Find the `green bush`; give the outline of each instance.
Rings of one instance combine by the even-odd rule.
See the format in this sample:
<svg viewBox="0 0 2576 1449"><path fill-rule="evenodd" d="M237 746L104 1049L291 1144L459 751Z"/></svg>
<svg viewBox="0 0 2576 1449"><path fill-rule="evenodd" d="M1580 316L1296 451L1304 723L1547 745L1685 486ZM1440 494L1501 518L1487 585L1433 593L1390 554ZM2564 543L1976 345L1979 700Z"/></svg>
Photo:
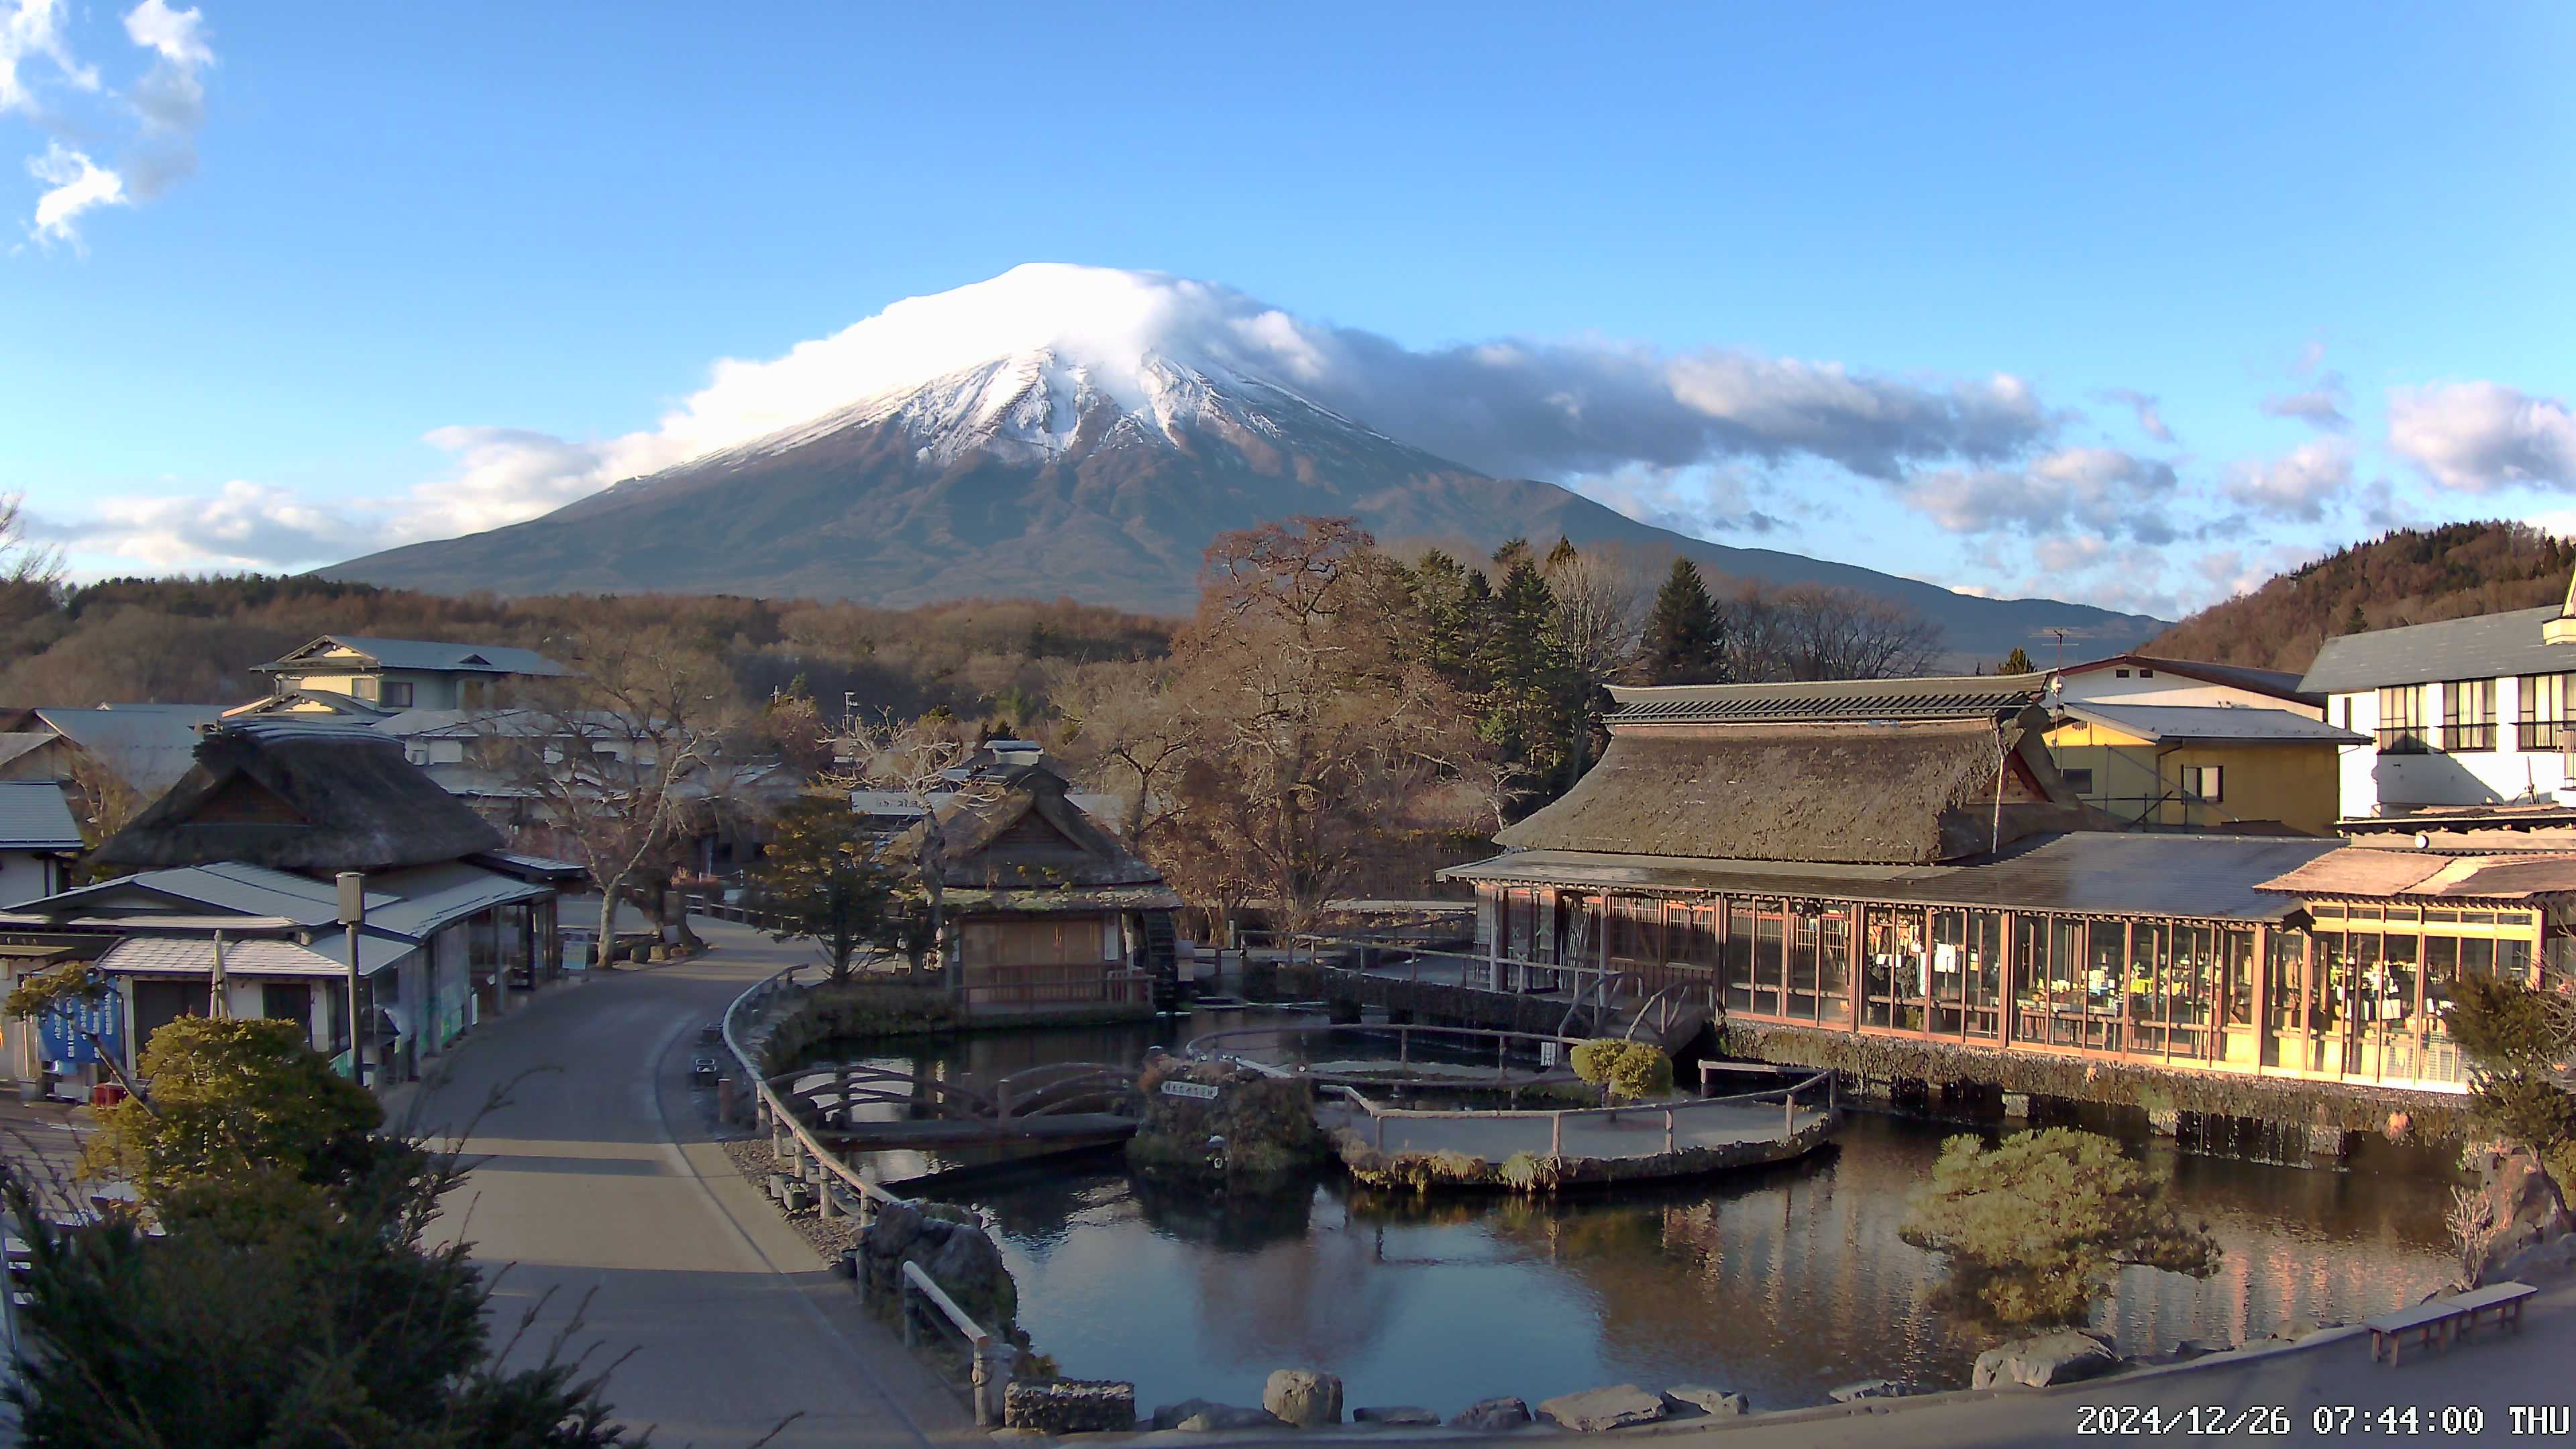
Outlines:
<svg viewBox="0 0 2576 1449"><path fill-rule="evenodd" d="M1606 1037L1581 1043L1570 1054L1572 1068L1580 1080L1603 1090L1614 1103L1667 1095L1673 1087L1673 1067L1670 1059L1650 1044Z"/></svg>
<svg viewBox="0 0 2576 1449"><path fill-rule="evenodd" d="M2216 1271L2220 1249L2204 1225L2186 1224L2166 1198L2165 1187L2108 1138L2062 1127L2011 1136L1991 1147L1975 1136L1947 1140L1928 1184L1914 1195L1901 1234L1905 1241L1948 1258L1950 1304L2005 1329L2079 1322L2115 1273L2126 1266L2149 1266L2204 1279Z"/></svg>

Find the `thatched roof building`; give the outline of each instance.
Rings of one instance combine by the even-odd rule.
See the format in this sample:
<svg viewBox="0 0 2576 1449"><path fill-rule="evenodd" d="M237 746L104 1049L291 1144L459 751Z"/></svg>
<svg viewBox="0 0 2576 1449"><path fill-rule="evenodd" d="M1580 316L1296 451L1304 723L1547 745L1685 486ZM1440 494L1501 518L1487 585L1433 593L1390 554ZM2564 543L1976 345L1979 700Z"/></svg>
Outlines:
<svg viewBox="0 0 2576 1449"><path fill-rule="evenodd" d="M2029 835L2100 825L2059 775L2045 743L2044 675L1616 689L1606 755L1566 796L1497 835L1512 848L1762 861L1920 865L1989 853Z"/></svg>
<svg viewBox="0 0 2576 1449"><path fill-rule="evenodd" d="M1029 766L978 779L936 804L932 816L898 835L888 847L892 858L908 862L923 859L924 832L935 829L939 834L930 858L937 862L946 899L953 904L985 903L994 909L1021 912L1078 909L1169 910L1181 904L1152 866L1135 856L1067 798L1067 782L1043 766Z"/></svg>
<svg viewBox="0 0 2576 1449"><path fill-rule="evenodd" d="M135 869L234 861L292 872L380 871L453 860L502 847L500 833L406 759L401 742L362 728L253 718L210 731L197 748L195 764L163 795L97 850L100 861Z"/></svg>

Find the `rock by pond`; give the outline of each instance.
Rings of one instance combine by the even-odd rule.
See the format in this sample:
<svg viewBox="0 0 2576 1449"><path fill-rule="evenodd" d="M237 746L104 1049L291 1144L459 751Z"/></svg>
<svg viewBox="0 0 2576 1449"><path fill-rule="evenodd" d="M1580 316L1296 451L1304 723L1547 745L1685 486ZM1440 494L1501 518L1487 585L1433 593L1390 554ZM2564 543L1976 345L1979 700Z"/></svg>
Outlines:
<svg viewBox="0 0 2576 1449"><path fill-rule="evenodd" d="M1538 1406L1538 1416L1575 1432L1599 1432L1662 1419L1670 1411L1664 1396L1631 1383L1589 1390L1548 1399Z"/></svg>
<svg viewBox="0 0 2576 1449"><path fill-rule="evenodd" d="M1302 1428L1339 1424L1342 1420L1343 1384L1337 1375L1306 1369L1282 1369L1270 1374L1263 1392L1263 1408L1282 1422Z"/></svg>
<svg viewBox="0 0 2576 1449"><path fill-rule="evenodd" d="M2040 1387L2073 1382L2107 1373L2118 1367L2120 1361L2105 1338L2088 1332L2070 1330L2009 1342L1983 1352L1974 1365L1971 1387L1979 1390L2009 1385Z"/></svg>

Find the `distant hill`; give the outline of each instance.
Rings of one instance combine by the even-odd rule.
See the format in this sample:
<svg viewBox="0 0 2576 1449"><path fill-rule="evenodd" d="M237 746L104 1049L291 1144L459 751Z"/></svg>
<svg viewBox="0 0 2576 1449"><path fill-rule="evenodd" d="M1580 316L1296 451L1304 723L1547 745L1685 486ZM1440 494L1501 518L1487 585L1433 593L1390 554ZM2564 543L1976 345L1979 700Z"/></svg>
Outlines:
<svg viewBox="0 0 2576 1449"><path fill-rule="evenodd" d="M2168 657L2304 672L2327 637L2533 607L2562 601L2576 562L2576 545L2520 522L2493 520L2393 531L2376 539L2352 545L2184 620L2151 641L2148 652Z"/></svg>

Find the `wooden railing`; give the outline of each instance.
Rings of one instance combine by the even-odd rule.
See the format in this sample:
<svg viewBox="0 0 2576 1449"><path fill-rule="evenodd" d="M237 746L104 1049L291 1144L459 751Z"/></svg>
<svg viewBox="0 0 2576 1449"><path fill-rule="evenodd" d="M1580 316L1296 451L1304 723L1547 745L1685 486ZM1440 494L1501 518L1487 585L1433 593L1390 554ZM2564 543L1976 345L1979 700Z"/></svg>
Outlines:
<svg viewBox="0 0 2576 1449"><path fill-rule="evenodd" d="M761 1072L741 1037L741 1021L748 1007L764 1006L777 992L790 986L801 967L791 967L763 980L730 1003L722 1020L722 1036L742 1081L752 1084L757 1121L772 1132L773 1150L795 1177L813 1186L821 1216L853 1216L865 1229L883 1205L912 1206L911 1202L863 1179L856 1170L823 1147ZM969 1349L972 1408L978 1427L992 1427L1000 1423L1003 1393L1017 1349L993 1335L960 1308L917 1264L905 1263L900 1274L898 1311L907 1345L917 1345L917 1303L934 1308ZM863 1293L869 1286L865 1263L852 1263L854 1279Z"/></svg>
<svg viewBox="0 0 2576 1449"><path fill-rule="evenodd" d="M1786 1086L1722 1096L1604 1108L1427 1111L1379 1106L1347 1084L1331 1087L1372 1119L1372 1145L1383 1152L1385 1144L1385 1123L1390 1120L1524 1120L1548 1124L1548 1157L1562 1157L1566 1121L1613 1120L1624 1114L1628 1120L1659 1115L1664 1129L1664 1153L1677 1151L1680 1118L1708 1109L1758 1104L1776 1097L1783 1101L1783 1137L1796 1134L1799 1098L1822 1088L1824 1120L1830 1122L1838 1108L1833 1072L1822 1070ZM1703 1063L1703 1089L1713 1069L1772 1073L1768 1068L1727 1063Z"/></svg>

